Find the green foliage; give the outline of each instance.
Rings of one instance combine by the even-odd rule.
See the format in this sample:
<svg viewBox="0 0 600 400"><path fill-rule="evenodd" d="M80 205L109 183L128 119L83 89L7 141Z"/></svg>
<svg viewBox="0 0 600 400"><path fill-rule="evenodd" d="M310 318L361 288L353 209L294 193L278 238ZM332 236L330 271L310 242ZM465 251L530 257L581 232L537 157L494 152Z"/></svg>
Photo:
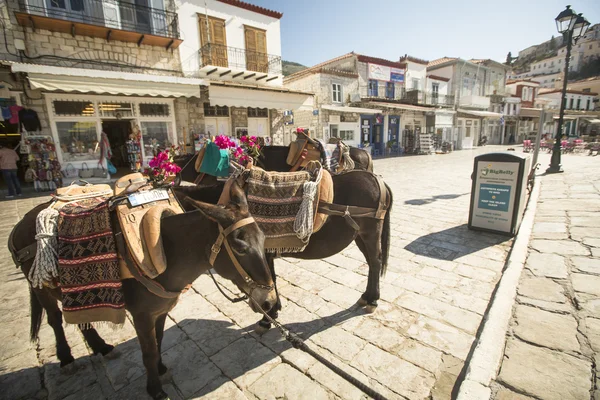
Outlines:
<svg viewBox="0 0 600 400"><path fill-rule="evenodd" d="M300 71L306 69L307 67L301 64L294 62L282 60L282 64L283 76L287 76Z"/></svg>

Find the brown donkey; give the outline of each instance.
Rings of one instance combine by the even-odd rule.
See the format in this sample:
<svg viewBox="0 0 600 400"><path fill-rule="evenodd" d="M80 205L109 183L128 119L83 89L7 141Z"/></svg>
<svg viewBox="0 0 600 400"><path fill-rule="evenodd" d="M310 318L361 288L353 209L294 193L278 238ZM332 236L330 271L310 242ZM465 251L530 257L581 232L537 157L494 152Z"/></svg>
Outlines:
<svg viewBox="0 0 600 400"><path fill-rule="evenodd" d="M181 292L204 272L211 268L209 260L210 249L218 241L220 225L226 232L231 228L223 247L229 246L228 251L220 251L214 263L214 268L220 275L236 284L240 290L252 296L251 309L257 311L254 301L269 311L277 302L273 281L264 251L264 235L255 222L251 222L245 195L238 185L231 185L231 203L226 208L185 198L186 208L198 211L166 217L161 222L161 235L168 265L167 270L155 279L169 292ZM158 376L168 372L161 359L161 345L167 313L177 304L177 298L164 298L153 294L134 278L122 281L126 308L130 312L140 344L147 375L147 391L153 399L167 399ZM36 339L41 323L43 310L47 311L48 321L55 333L58 358L63 366L74 361L62 327L62 315L57 305L60 295L60 289L37 289L30 286L31 300L31 340ZM42 204L26 214L13 230L11 249L20 250L34 242L36 215L49 204ZM114 347L106 344L93 328L81 330L93 353L107 355ZM30 258L21 265L22 272L27 276L34 260Z"/></svg>

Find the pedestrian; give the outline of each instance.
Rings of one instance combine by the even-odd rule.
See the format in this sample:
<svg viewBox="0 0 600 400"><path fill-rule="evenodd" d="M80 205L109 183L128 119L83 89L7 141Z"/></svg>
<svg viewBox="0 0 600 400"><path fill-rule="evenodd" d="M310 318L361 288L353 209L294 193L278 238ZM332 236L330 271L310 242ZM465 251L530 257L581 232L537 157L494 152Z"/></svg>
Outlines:
<svg viewBox="0 0 600 400"><path fill-rule="evenodd" d="M20 197L22 194L20 183L17 174L17 163L20 159L19 155L8 145L0 145L0 169L2 172L3 178L7 185L8 189L8 194L5 198L14 198L15 194Z"/></svg>

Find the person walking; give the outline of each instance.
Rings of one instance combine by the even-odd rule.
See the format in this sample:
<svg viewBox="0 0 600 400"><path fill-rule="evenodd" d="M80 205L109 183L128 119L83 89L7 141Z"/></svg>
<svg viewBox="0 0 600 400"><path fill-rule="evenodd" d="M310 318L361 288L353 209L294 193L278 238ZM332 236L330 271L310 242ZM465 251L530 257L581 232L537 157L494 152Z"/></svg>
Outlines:
<svg viewBox="0 0 600 400"><path fill-rule="evenodd" d="M3 178L8 187L8 194L5 198L14 198L15 194L20 197L22 194L20 183L17 174L17 163L20 159L19 155L11 148L0 144L0 169L2 172Z"/></svg>

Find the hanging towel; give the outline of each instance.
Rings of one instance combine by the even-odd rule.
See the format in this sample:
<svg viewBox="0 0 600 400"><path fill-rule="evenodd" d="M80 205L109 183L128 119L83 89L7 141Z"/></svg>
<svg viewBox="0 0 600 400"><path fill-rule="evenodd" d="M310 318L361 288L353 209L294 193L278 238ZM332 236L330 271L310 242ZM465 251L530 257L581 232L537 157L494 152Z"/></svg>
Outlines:
<svg viewBox="0 0 600 400"><path fill-rule="evenodd" d="M26 131L30 132L37 131L41 131L41 123L37 114L37 112L31 109L21 109L18 113L18 120Z"/></svg>
<svg viewBox="0 0 600 400"><path fill-rule="evenodd" d="M19 122L19 112L24 108L22 107L17 105L8 106L11 113L11 117L8 121L12 124L18 124Z"/></svg>
<svg viewBox="0 0 600 400"><path fill-rule="evenodd" d="M2 117L5 120L9 120L12 116L11 112L9 108L10 107L1 107Z"/></svg>
<svg viewBox="0 0 600 400"><path fill-rule="evenodd" d="M205 154L200 168L200 172L219 177L226 177L229 173L229 150L225 149L220 149L214 142L209 142L207 145Z"/></svg>

